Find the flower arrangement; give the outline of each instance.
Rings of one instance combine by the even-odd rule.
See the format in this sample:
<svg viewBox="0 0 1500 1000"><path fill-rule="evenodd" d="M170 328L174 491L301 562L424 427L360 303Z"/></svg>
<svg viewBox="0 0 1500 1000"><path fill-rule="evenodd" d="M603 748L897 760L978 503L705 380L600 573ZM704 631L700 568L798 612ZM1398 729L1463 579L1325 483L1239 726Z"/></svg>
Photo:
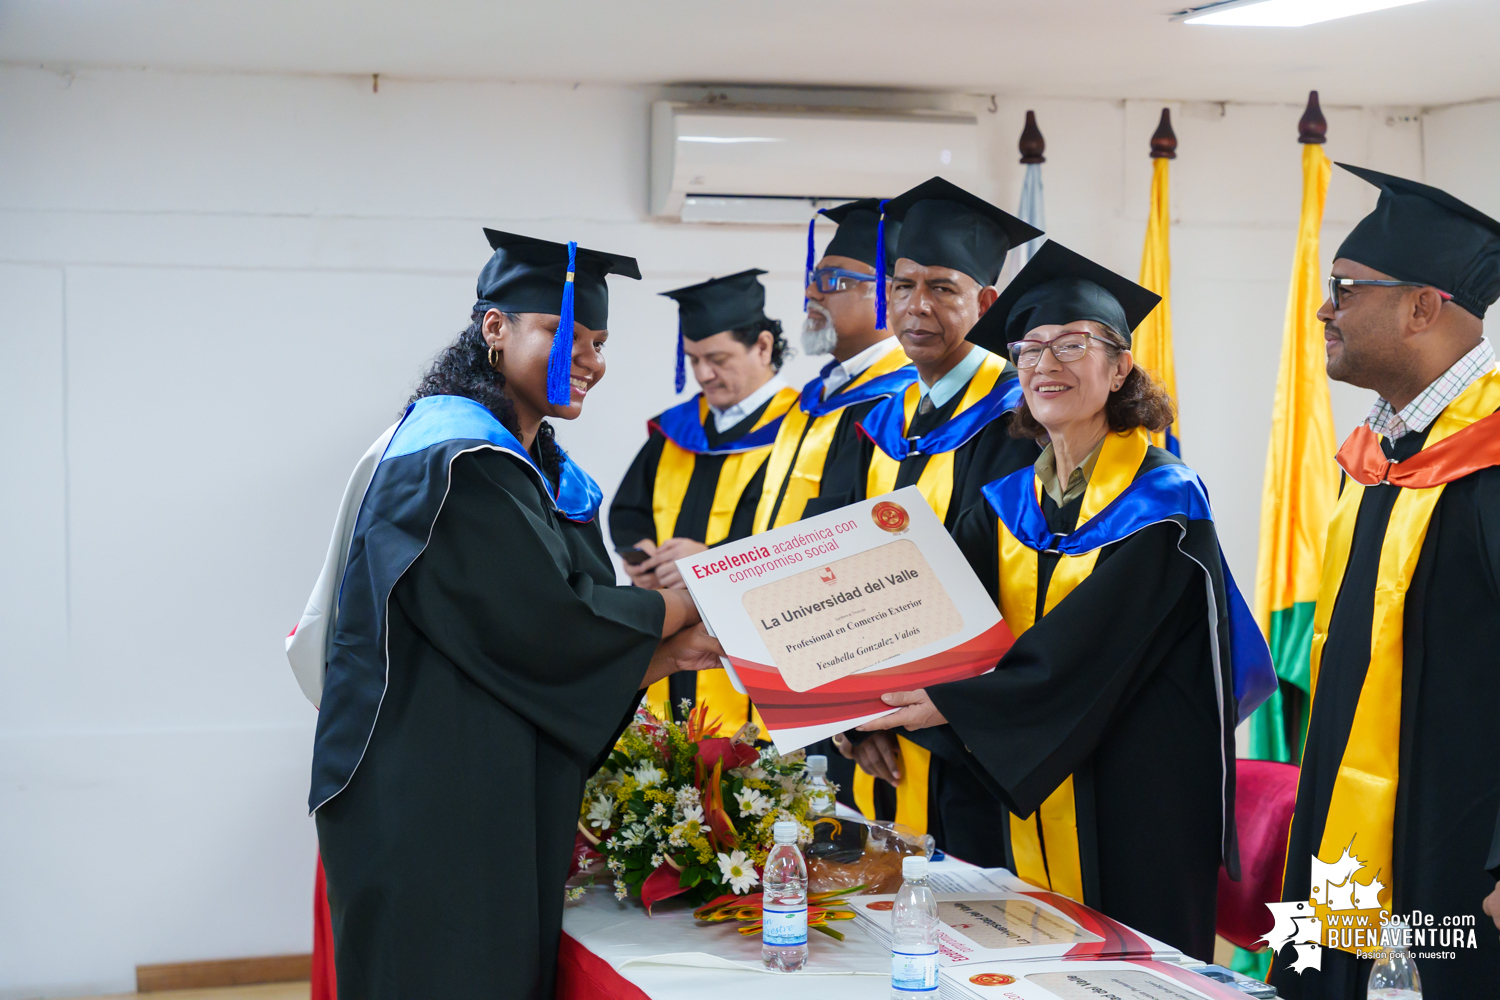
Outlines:
<svg viewBox="0 0 1500 1000"><path fill-rule="evenodd" d="M772 826L779 820L793 820L800 824L799 842L805 845L813 839L809 813L811 785L803 753L779 756L774 749L756 750L753 726L731 738L716 735L718 720L709 720L705 706L685 712L684 723L660 720L643 708L621 736L604 766L587 783L580 816L581 862L602 861L612 876L617 899L635 894L649 908L660 900L683 894L695 906L725 895L744 895L760 883L760 871L773 844Z"/></svg>

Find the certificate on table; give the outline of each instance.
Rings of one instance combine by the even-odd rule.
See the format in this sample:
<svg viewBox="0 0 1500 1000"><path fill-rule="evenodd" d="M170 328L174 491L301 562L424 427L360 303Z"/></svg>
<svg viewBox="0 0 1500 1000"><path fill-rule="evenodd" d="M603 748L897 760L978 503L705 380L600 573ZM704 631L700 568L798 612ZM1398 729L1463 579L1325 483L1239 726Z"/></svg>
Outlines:
<svg viewBox="0 0 1500 1000"><path fill-rule="evenodd" d="M938 996L944 1000L1098 1000L1111 997L1135 1000L1243 1000L1247 995L1170 961L1121 961L1000 962L940 969Z"/></svg>
<svg viewBox="0 0 1500 1000"><path fill-rule="evenodd" d="M755 702L779 752L786 753L894 711L879 700L881 695L971 677L991 670L1013 640L992 600L935 514L914 485L685 558L676 563L706 622L725 648L731 677Z"/></svg>

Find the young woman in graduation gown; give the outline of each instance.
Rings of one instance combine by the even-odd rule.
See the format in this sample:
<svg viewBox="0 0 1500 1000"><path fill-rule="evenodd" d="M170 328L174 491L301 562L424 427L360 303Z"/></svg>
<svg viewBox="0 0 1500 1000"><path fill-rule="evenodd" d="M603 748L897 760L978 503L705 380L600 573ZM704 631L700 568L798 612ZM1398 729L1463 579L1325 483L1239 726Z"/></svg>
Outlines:
<svg viewBox="0 0 1500 1000"><path fill-rule="evenodd" d="M563 897L584 782L628 722L647 684L675 670L717 666L716 649L685 595L618 586L596 519L601 491L556 444L544 417L573 419L604 372L607 272L639 277L633 260L490 231L494 255L482 274L471 325L432 363L401 421L373 445L352 481L321 585L297 632L326 636L302 650L319 669L298 671L305 689L320 702L311 797L328 884L339 994L352 1000L552 997Z"/></svg>
<svg viewBox="0 0 1500 1000"><path fill-rule="evenodd" d="M1014 427L1049 443L1035 465L986 485L985 502L968 509L953 532L975 571L990 590L1017 640L993 672L973 679L885 697L901 710L865 728L905 726L935 753L964 762L1009 808L995 832L1011 869L1033 883L1079 901L1201 959L1212 958L1217 880L1221 862L1238 877L1233 817L1236 668L1257 681L1245 711L1275 683L1265 646L1222 563L1206 494L1196 475L1168 452L1149 445L1148 431L1167 427L1173 408L1159 384L1132 363L1128 335L1158 301L1157 296L1053 243L1047 243L991 310L980 339L1009 342L1025 396Z"/></svg>

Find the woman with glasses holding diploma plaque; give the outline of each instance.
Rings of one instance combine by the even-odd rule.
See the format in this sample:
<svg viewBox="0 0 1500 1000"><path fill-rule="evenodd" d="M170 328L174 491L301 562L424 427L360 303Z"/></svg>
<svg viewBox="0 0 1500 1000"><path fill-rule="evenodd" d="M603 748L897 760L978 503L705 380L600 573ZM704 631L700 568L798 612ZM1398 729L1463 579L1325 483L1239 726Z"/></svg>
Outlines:
<svg viewBox="0 0 1500 1000"><path fill-rule="evenodd" d="M1234 727L1274 686L1268 651L1223 563L1206 493L1196 474L1168 452L1150 445L1148 432L1168 426L1173 406L1160 384L1131 361L1130 334L1158 303L1158 296L1051 241L1042 247L969 336L1008 353L1018 369L1024 398L1011 432L1047 442L1035 465L991 482L954 528L955 537L1017 638L994 672L969 680L884 696L898 711L861 728L908 728L911 738L948 757L960 755L1010 810L996 836L1003 840L1008 867L1030 882L1076 899L1196 957L1209 961L1213 952L1217 877L1221 862L1238 877L1234 822Z"/></svg>

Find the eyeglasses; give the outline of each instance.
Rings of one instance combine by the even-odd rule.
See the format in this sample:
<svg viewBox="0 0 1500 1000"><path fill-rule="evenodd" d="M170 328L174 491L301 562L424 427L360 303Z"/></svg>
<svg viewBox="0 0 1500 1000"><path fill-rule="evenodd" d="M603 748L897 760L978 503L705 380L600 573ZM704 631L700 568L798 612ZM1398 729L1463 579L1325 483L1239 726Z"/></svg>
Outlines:
<svg viewBox="0 0 1500 1000"><path fill-rule="evenodd" d="M1012 360L1018 369L1030 369L1037 366L1044 350L1050 349L1059 363L1071 363L1080 360L1089 352L1089 339L1111 346L1113 341L1091 334L1066 333L1050 340L1024 340L1010 343L1008 347Z"/></svg>
<svg viewBox="0 0 1500 1000"><path fill-rule="evenodd" d="M864 274L834 267L814 269L809 273L807 283L815 285L818 291L826 294L853 289L861 282L872 282L876 280L874 275Z"/></svg>
<svg viewBox="0 0 1500 1000"><path fill-rule="evenodd" d="M1341 308L1341 289L1356 286L1399 287L1433 287L1424 283L1395 280L1366 280L1343 278L1330 276L1328 283L1328 296L1335 309ZM1435 289L1444 301L1449 301L1454 297L1449 293Z"/></svg>

